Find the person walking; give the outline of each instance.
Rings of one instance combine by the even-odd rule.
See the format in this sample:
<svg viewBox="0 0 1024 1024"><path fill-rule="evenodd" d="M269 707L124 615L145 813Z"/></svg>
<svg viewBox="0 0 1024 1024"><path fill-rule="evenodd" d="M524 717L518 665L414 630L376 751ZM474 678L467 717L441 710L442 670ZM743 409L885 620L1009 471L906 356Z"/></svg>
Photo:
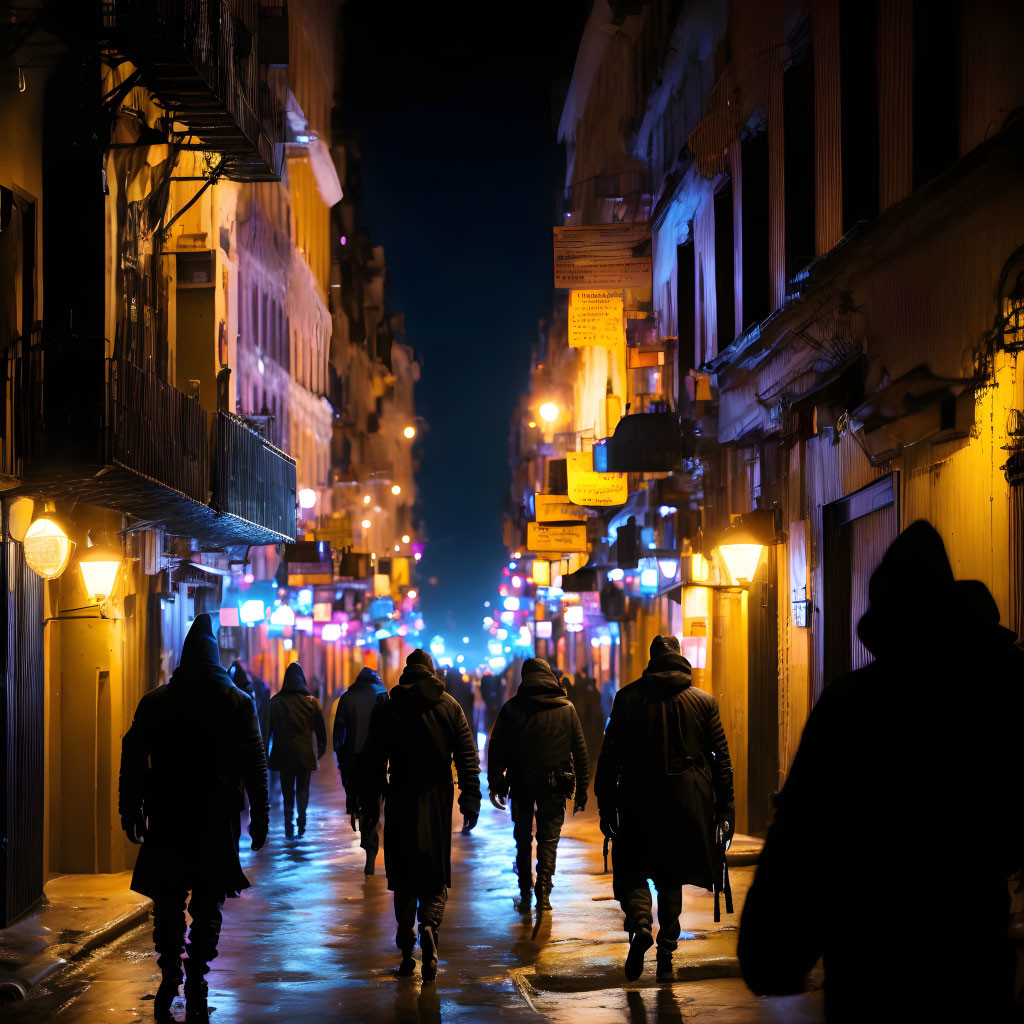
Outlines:
<svg viewBox="0 0 1024 1024"><path fill-rule="evenodd" d="M359 829L361 847L365 853L364 875L373 875L379 847L380 800L373 806L360 806L358 783L361 756L367 739L373 709L388 699L387 691L378 674L364 665L352 684L340 697L337 704L332 732L333 746L341 779L346 795L346 810L353 830Z"/></svg>
<svg viewBox="0 0 1024 1024"><path fill-rule="evenodd" d="M445 690L428 653L418 649L410 653L401 677L387 701L374 707L362 763L360 804L372 807L384 796L384 849L388 888L393 891L397 926L396 943L402 954L399 976L411 976L414 970L415 923L418 916L423 981L433 981L437 974L438 936L451 879L451 846L453 793L452 766L454 760L460 790L459 807L470 828L478 819L480 803L479 763L475 744L461 706Z"/></svg>
<svg viewBox="0 0 1024 1024"><path fill-rule="evenodd" d="M809 716L746 898L737 951L744 979L756 994L787 995L801 991L812 966L823 956L825 1016L829 1022L984 1022L1018 1020L1013 1011L1015 951L1009 939L1009 877L1024 869L1024 816L1019 812L1024 773L1019 734L1024 715L1024 655L1012 631L999 625L999 609L981 582L955 579L941 537L929 523L917 520L893 541L868 583L869 605L856 630L875 661L828 683ZM909 928L879 926L879 893L903 892L912 924Z"/></svg>
<svg viewBox="0 0 1024 1024"><path fill-rule="evenodd" d="M269 769L280 772L285 834L288 839L294 837L296 804L298 836L305 833L311 773L317 769L317 763L326 750L326 732L321 705L309 692L303 670L296 661L287 666L281 690L270 700L270 742ZM316 753L313 748L313 736L316 740Z"/></svg>
<svg viewBox="0 0 1024 1024"><path fill-rule="evenodd" d="M491 735L488 760L488 785L491 803L502 811L506 806L506 798L510 798L520 893L519 910L529 912L531 901L531 858L534 823L536 819L537 868L535 892L538 911L550 910L550 893L567 799L575 797L573 813L585 810L588 782L588 758L584 734L577 714L545 659L529 659L523 663L521 681L516 694L501 708Z"/></svg>
<svg viewBox="0 0 1024 1024"><path fill-rule="evenodd" d="M470 732L474 734L474 693L472 683L468 678L464 679L462 671L455 667L447 667L445 671L445 688L457 701L462 709L470 728Z"/></svg>
<svg viewBox="0 0 1024 1024"><path fill-rule="evenodd" d="M482 677L480 683L480 692L484 707L484 732L489 736L504 699L505 689L502 677L489 673Z"/></svg>
<svg viewBox="0 0 1024 1024"><path fill-rule="evenodd" d="M613 840L613 892L623 911L630 944L624 973L630 982L641 976L645 951L653 944L652 902L648 879L653 880L658 896L657 976L662 980L672 978L672 956L679 938L683 883L712 890L722 862L715 835L719 827L728 842L734 831L733 771L716 700L691 684L691 667L674 636L655 636L650 648L650 661L641 678L621 689L616 695L599 758L595 782L602 832Z"/></svg>
<svg viewBox="0 0 1024 1024"><path fill-rule="evenodd" d="M169 682L142 696L123 741L119 783L119 815L128 840L140 846L130 888L153 900L154 942L162 978L153 1004L156 1021L171 1022L171 1007L184 975L187 1021L209 1021L207 974L217 951L224 901L250 886L238 859L239 816L245 793L249 802L249 834L254 852L262 848L267 838L269 814L266 757L252 700L233 684L221 664L209 614L202 613L195 619L182 648L181 659ZM186 948L186 905L191 922Z"/></svg>
<svg viewBox="0 0 1024 1024"><path fill-rule="evenodd" d="M262 739L266 748L269 741L269 695L264 684L258 687L254 679L250 678L240 661L235 660L229 672L234 685L250 696L254 703Z"/></svg>

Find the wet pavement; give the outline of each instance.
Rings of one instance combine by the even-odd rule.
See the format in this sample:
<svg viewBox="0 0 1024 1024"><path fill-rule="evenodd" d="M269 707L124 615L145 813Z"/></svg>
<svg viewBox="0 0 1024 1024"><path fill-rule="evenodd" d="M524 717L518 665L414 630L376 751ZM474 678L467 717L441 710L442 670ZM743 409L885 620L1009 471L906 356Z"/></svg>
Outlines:
<svg viewBox="0 0 1024 1024"><path fill-rule="evenodd" d="M377 875L364 879L362 852L344 814L342 789L326 758L314 777L307 833L291 842L282 835L279 793L267 846L256 855L246 848L242 864L254 887L226 905L221 950L209 977L214 1024L336 1020L386 1022L550 1021L577 1024L698 1020L726 1024L782 1021L803 1024L820 1020L820 994L781 1000L755 1000L739 980L735 957L736 924L753 868L733 869L737 914L714 925L711 896L687 889L683 920L686 939L676 956L678 981L661 985L655 981L652 949L643 978L627 985L621 972L626 950L621 914L611 895L611 876L604 874L595 812L568 821L560 844L552 910L532 939L534 922L515 914L512 898L517 891L510 820L485 802L474 833L453 835L453 881L441 934L439 978L433 985L395 977L394 913L380 855ZM88 1024L152 1020L152 1000L159 978L147 925L77 963L34 991L27 1001L0 1009L2 1019L29 1024Z"/></svg>

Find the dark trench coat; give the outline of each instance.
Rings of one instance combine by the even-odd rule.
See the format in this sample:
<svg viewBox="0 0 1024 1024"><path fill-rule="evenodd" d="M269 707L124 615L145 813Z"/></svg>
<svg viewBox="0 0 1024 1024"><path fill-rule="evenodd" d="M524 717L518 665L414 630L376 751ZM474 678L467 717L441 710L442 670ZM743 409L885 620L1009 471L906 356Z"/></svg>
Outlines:
<svg viewBox="0 0 1024 1024"><path fill-rule="evenodd" d="M652 660L642 677L617 692L599 758L594 787L602 819L618 819L613 851L617 872L621 864L628 872L656 879L664 885L691 884L711 890L721 862L714 842L716 820L734 821L732 766L716 700L707 693L690 685L689 665L678 655L666 654Z"/></svg>
<svg viewBox="0 0 1024 1024"><path fill-rule="evenodd" d="M234 686L222 667L208 614L198 615L186 639L179 664L169 682L143 695L130 728L123 738L119 791L119 808L123 825L144 816L149 830L140 849L132 880L132 889L154 899L163 893L203 888L209 892L233 896L249 886L238 859L239 815L243 805L243 787L249 798L251 834L266 833L269 815L267 771L264 750L252 698Z"/></svg>
<svg viewBox="0 0 1024 1024"><path fill-rule="evenodd" d="M287 667L281 690L270 700L270 741L269 768L274 771L284 771L296 774L316 771L319 758L325 753L327 744L326 730L321 706L318 700L309 694L303 670L297 662ZM313 746L314 734L317 745L315 754Z"/></svg>
<svg viewBox="0 0 1024 1024"><path fill-rule="evenodd" d="M461 814L475 818L480 808L479 763L476 747L461 706L444 689L443 683L424 665L407 665L398 684L391 690L389 700L374 708L360 769L361 807L375 807L382 794L385 802L384 848L389 889L414 890L418 893L430 893L451 885L451 844L453 795L452 765L454 760L460 789L459 804Z"/></svg>

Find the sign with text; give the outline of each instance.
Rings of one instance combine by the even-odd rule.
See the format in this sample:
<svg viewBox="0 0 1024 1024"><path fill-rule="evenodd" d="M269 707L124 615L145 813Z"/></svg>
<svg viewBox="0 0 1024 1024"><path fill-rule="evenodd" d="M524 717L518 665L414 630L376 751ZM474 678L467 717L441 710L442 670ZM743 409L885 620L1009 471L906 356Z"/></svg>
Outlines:
<svg viewBox="0 0 1024 1024"><path fill-rule="evenodd" d="M613 347L624 342L623 313L623 295L621 291L609 290L573 290L570 294L568 313L568 343L571 348L592 346L601 347Z"/></svg>
<svg viewBox="0 0 1024 1024"><path fill-rule="evenodd" d="M554 284L556 288L591 289L650 288L652 279L651 236L649 224L624 223L586 227L554 227Z"/></svg>
<svg viewBox="0 0 1024 1024"><path fill-rule="evenodd" d="M540 523L561 522L585 522L587 513L577 504L572 503L568 495L553 495L536 493L535 498L535 505L536 521Z"/></svg>
<svg viewBox="0 0 1024 1024"><path fill-rule="evenodd" d="M554 526L530 521L527 525L527 547L533 552L587 552L586 524Z"/></svg>
<svg viewBox="0 0 1024 1024"><path fill-rule="evenodd" d="M628 497L627 475L623 473L596 473L593 468L593 452L587 452L570 452L566 454L569 499L575 504L585 506L614 506L624 504Z"/></svg>

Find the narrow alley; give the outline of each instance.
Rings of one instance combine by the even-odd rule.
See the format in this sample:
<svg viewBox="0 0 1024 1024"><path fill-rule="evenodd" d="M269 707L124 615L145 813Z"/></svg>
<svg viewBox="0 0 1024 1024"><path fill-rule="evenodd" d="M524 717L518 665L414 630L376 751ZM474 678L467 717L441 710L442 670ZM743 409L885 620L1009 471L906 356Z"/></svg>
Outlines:
<svg viewBox="0 0 1024 1024"><path fill-rule="evenodd" d="M535 941L530 939L534 924L514 912L513 846L509 819L486 804L474 832L453 835L453 883L440 944L440 972L434 986L395 976L398 954L393 942L394 920L381 854L376 875L363 879L363 854L349 828L337 775L325 762L314 776L307 833L288 842L281 831L280 796L277 792L270 839L262 852L243 854L243 866L254 887L226 905L221 951L209 977L214 1024L252 1024L294 1020L500 1022L548 1020L562 1024L699 1020L725 1024L783 1021L793 1024L820 1020L820 993L794 999L755 1000L739 979L734 946L739 913L753 867L735 867L732 872L737 914L714 926L711 895L688 889L683 914L684 939L676 959L679 981L668 985L655 982L652 950L643 978L624 986L621 968L627 949L620 911L612 898L611 874L604 874L596 815L592 810L567 822L560 845L552 914L544 917ZM56 986L43 986L26 1001L7 1008L3 1018L19 1024L115 1024L148 1020L159 974L148 923L60 975Z"/></svg>

